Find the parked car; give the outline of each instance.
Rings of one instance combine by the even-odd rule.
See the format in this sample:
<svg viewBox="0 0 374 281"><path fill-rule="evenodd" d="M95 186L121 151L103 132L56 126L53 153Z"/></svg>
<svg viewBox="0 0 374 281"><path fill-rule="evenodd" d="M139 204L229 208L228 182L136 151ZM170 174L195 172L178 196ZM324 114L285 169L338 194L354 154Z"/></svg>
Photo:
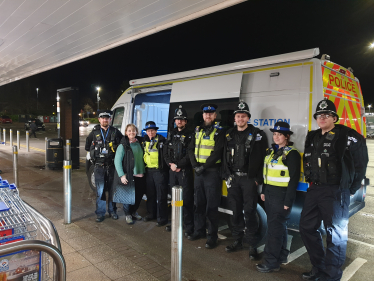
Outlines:
<svg viewBox="0 0 374 281"><path fill-rule="evenodd" d="M87 126L89 125L89 121L88 121L84 119L80 119L79 121L79 125L82 126L86 127Z"/></svg>
<svg viewBox="0 0 374 281"><path fill-rule="evenodd" d="M3 115L2 117L1 115L0 122L3 124L12 124L12 120L9 116Z"/></svg>
<svg viewBox="0 0 374 281"><path fill-rule="evenodd" d="M46 131L45 130L45 124L43 122L38 119L32 119L32 120L28 120L25 124L25 130L29 130L30 129L30 125L33 121L34 120L35 120L35 124L37 125L39 131L40 130Z"/></svg>

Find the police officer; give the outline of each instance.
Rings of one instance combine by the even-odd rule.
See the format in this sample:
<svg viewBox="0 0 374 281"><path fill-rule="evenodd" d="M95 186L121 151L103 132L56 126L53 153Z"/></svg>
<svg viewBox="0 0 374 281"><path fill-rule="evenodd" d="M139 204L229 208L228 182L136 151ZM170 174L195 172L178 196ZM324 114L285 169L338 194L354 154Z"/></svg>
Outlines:
<svg viewBox="0 0 374 281"><path fill-rule="evenodd" d="M174 111L174 118L176 127L169 133L167 141L165 145L164 154L164 158L166 163L169 168L169 179L170 187L177 185L183 186L183 219L185 235L186 237L193 234L194 220L194 216L193 212L194 202L193 177L191 164L189 158L187 149L192 137L192 132L186 128L187 122L187 112L180 106ZM166 230L170 231L171 227L167 225Z"/></svg>
<svg viewBox="0 0 374 281"><path fill-rule="evenodd" d="M287 263L289 252L287 248L287 236L288 236L286 223L289 217L294 200L296 196L296 191L300 177L300 173L301 159L300 154L290 141L290 137L293 133L290 129L290 125L285 122L277 122L273 129L269 130L273 132L273 138L274 142L268 150L264 162L263 175L264 173L264 186L262 190L261 198L265 203L265 207L267 215L267 220L268 230L263 259L263 263L257 265L257 270L263 273L278 271L281 263Z"/></svg>
<svg viewBox="0 0 374 281"><path fill-rule="evenodd" d="M106 208L105 195L105 191L108 191L109 195L108 204L108 213L114 220L118 219L118 215L116 213L116 204L112 202L112 186L114 174L114 161L115 151L123 136L120 131L110 125L112 113L111 111L102 111L98 113L98 118L100 125L95 125L92 131L88 136L86 140L85 150L90 152L90 157L95 166L94 171L96 190L97 195L96 202L96 216L97 214L96 222L102 222L105 218Z"/></svg>
<svg viewBox="0 0 374 281"><path fill-rule="evenodd" d="M268 145L265 133L259 129L248 123L251 116L248 105L241 100L234 112L236 127L229 129L226 133L224 171L223 177L227 180L228 192L228 204L233 213L230 218L232 227L231 228L233 238L235 239L232 245L227 246L225 250L230 253L243 248L243 238L245 229L245 240L249 243L250 247L249 255L250 259L258 259L256 244L258 243L256 235L259 225L256 214L258 198L257 186L263 182L263 160L266 154L266 150Z"/></svg>
<svg viewBox="0 0 374 281"><path fill-rule="evenodd" d="M304 154L304 170L305 178L310 184L306 196L300 220L300 233L309 255L313 267L310 272L303 273L302 277L306 280L340 280L342 276L341 266L344 264L347 244L350 195L353 196L360 187L365 175L368 161L366 142L364 138L353 129L336 123L339 119L334 103L329 100L323 100L318 103L314 116L320 129L309 132L306 138ZM320 232L318 231L322 220L326 231L326 249L324 249Z"/></svg>
<svg viewBox="0 0 374 281"><path fill-rule="evenodd" d="M146 204L147 208L147 214L143 219L145 222L153 220L157 218L157 226L165 226L168 222L167 195L167 185L166 178L167 176L165 170L166 166L163 159L163 147L166 140L162 135L157 134L157 130L159 129L153 121L148 121L146 124L144 129L146 133L144 144L144 160L146 167L146 180L147 186L146 190L147 200Z"/></svg>
<svg viewBox="0 0 374 281"><path fill-rule="evenodd" d="M208 237L205 246L208 250L217 247L219 214L218 209L221 198L221 188L222 184L220 172L224 142L224 130L215 122L216 116L217 105L210 103L201 105L203 113L203 122L201 126L197 126L189 146L189 156L192 166L195 171L195 180L194 184L195 192L194 202L195 206L194 227L194 233L187 238L192 241L206 237L206 217L208 220Z"/></svg>

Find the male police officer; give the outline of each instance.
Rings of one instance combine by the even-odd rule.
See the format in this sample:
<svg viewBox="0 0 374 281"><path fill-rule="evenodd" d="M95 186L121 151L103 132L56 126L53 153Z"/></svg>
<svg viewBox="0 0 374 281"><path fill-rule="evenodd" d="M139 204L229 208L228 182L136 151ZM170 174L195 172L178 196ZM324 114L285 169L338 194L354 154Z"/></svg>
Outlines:
<svg viewBox="0 0 374 281"><path fill-rule="evenodd" d="M116 203L112 203L112 186L114 174L114 167L113 160L114 162L115 151L123 136L116 128L110 126L111 117L112 111L102 111L98 113L98 119L101 125L96 125L86 139L86 143L85 147L86 151L90 151L90 156L91 160L95 165L94 171L96 190L97 195L96 202L96 216L97 214L96 222L102 222L105 218L106 208L105 195L105 191L109 191L108 208L109 215L114 219L118 219L118 215L116 213Z"/></svg>
<svg viewBox="0 0 374 281"><path fill-rule="evenodd" d="M211 249L217 246L219 214L218 209L221 197L221 188L222 184L220 171L224 142L224 133L223 128L214 123L217 116L216 111L217 105L210 103L201 105L203 112L203 124L196 127L194 136L191 141L189 147L189 156L192 166L195 171L195 181L194 185L195 191L195 204L194 229L194 233L187 238L191 241L206 237L206 218L208 218L208 238L205 247Z"/></svg>
<svg viewBox="0 0 374 281"><path fill-rule="evenodd" d="M143 219L143 221L150 221L157 218L157 226L165 226L168 222L167 197L167 187L165 165L163 158L163 146L166 139L161 135L157 134L157 130L159 129L153 121L148 121L145 126L144 130L146 131L144 146L144 161L146 165L146 180L147 186L146 190L147 200L147 214Z"/></svg>
<svg viewBox="0 0 374 281"><path fill-rule="evenodd" d="M183 188L183 220L185 228L185 237L192 235L194 226L194 216L193 212L194 202L193 177L191 164L189 158L187 149L193 133L186 128L187 122L187 112L180 106L175 110L174 117L176 127L169 134L168 139L165 145L164 154L164 158L166 163L170 169L169 172L169 180L170 186L181 185ZM167 226L166 230L170 231L172 227Z"/></svg>
<svg viewBox="0 0 374 281"><path fill-rule="evenodd" d="M304 170L305 178L310 184L306 197L300 220L300 233L309 255L313 267L311 271L303 274L303 280L340 280L342 276L341 267L345 260L348 235L348 225L350 197L361 187L361 183L365 175L368 159L367 149L365 139L353 129L334 123L339 120L334 103L329 100L323 100L318 103L314 116L320 129L309 132L306 138L304 154ZM322 220L327 233L326 241L327 245L325 252L319 230Z"/></svg>
<svg viewBox="0 0 374 281"><path fill-rule="evenodd" d="M232 252L243 248L243 237L245 228L245 237L250 246L250 251L249 253L250 259L257 259L258 257L256 245L258 241L256 234L259 226L256 213L258 197L257 186L263 182L263 160L266 155L266 150L268 145L265 133L259 129L248 123L251 116L248 105L244 102L240 101L234 113L236 126L226 132L224 171L223 177L227 179L228 195L228 203L230 208L234 214L230 217L232 226L232 235L235 240L233 244L225 248L226 252Z"/></svg>

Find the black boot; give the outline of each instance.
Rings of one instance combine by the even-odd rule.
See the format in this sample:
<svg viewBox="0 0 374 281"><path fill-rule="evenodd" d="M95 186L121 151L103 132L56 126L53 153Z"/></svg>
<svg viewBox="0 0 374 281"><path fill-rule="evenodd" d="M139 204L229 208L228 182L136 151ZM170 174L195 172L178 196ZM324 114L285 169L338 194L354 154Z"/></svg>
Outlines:
<svg viewBox="0 0 374 281"><path fill-rule="evenodd" d="M312 269L310 272L306 272L302 274L302 278L305 280L312 280L316 281L320 280L321 275L320 272L319 272L313 268Z"/></svg>
<svg viewBox="0 0 374 281"><path fill-rule="evenodd" d="M249 258L252 260L258 260L259 258L258 251L257 253L257 248L255 248L251 246L250 245L249 254Z"/></svg>
<svg viewBox="0 0 374 281"><path fill-rule="evenodd" d="M230 245L225 248L225 251L229 253L232 252L239 250L243 248L242 239L238 239L234 241L233 244Z"/></svg>

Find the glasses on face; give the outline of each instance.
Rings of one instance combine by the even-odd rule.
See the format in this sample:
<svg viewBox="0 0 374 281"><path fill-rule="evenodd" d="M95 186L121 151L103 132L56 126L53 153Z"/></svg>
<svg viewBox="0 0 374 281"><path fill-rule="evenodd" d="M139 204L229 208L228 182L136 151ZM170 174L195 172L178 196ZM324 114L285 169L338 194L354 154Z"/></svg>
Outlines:
<svg viewBox="0 0 374 281"><path fill-rule="evenodd" d="M316 115L317 119L329 119L327 118L332 117L332 115L328 114L320 114Z"/></svg>

